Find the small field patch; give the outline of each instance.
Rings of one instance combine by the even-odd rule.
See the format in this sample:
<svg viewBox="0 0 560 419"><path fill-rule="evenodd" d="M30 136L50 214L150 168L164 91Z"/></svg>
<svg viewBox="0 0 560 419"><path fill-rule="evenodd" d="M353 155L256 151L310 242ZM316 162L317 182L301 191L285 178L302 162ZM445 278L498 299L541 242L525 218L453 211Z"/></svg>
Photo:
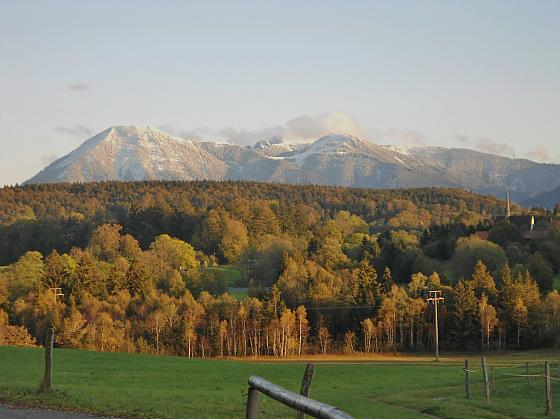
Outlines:
<svg viewBox="0 0 560 419"><path fill-rule="evenodd" d="M244 286L242 279L242 274L239 269L232 265L218 265L220 266L215 266L204 268L209 271L221 273L228 287L240 287Z"/></svg>
<svg viewBox="0 0 560 419"><path fill-rule="evenodd" d="M553 288L559 291L560 291L560 275L558 275L553 278Z"/></svg>

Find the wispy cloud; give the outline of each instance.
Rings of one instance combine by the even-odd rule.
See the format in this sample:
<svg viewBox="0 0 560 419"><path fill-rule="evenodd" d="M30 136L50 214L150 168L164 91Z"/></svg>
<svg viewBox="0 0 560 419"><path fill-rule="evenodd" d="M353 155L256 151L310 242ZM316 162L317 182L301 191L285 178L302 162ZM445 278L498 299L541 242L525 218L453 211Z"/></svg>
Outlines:
<svg viewBox="0 0 560 419"><path fill-rule="evenodd" d="M538 162L551 163L556 163L560 162L560 155L556 154L556 155L552 152L546 147L542 145L538 145L526 153L526 157L530 159Z"/></svg>
<svg viewBox="0 0 560 419"><path fill-rule="evenodd" d="M236 127L227 127L219 129L205 127L188 130L169 125L160 125L158 128L167 133L183 138L195 140L220 140L243 145L251 145L261 140L268 140L274 142L288 141L293 142L310 142L328 134L343 134L352 135L381 144L405 145L419 147L430 145L441 145L447 147L457 146L506 157L515 158L520 155L510 144L498 142L486 137L470 137L461 133L446 139L435 140L418 131L408 129L394 128L386 130L374 128L368 129L348 115L340 112L331 112L314 116L304 115L293 118L284 123L259 129L248 129ZM556 162L560 161L560 156L554 156L546 147L538 146L523 155L530 159L542 162Z"/></svg>
<svg viewBox="0 0 560 419"><path fill-rule="evenodd" d="M489 153L494 154L510 157L516 157L515 151L510 145L503 143L499 143L491 140L487 138L482 138L475 143L475 148L481 151Z"/></svg>
<svg viewBox="0 0 560 419"><path fill-rule="evenodd" d="M393 143L406 145L417 146L424 146L428 143L428 139L422 134L418 132L411 130L407 130L394 128L389 130L382 133L383 138Z"/></svg>
<svg viewBox="0 0 560 419"><path fill-rule="evenodd" d="M69 127L58 126L53 130L58 133L78 138L83 139L90 137L93 133L93 131L87 127L79 124Z"/></svg>
<svg viewBox="0 0 560 419"><path fill-rule="evenodd" d="M253 144L258 141L263 139L275 141L285 140L295 142L302 142L314 140L328 134L341 134L352 135L363 138L367 137L367 130L352 118L345 114L339 112L327 113L316 116L303 115L289 120L284 124L276 125L257 130L249 130L230 127L219 130L220 136L229 141L240 144Z"/></svg>
<svg viewBox="0 0 560 419"><path fill-rule="evenodd" d="M471 144L471 140L468 136L460 134L457 134L455 138L459 144L466 146L470 146Z"/></svg>
<svg viewBox="0 0 560 419"><path fill-rule="evenodd" d="M167 124L157 125L158 129L165 133L178 137L191 140L209 140L218 138L218 131L215 130L209 127L203 127L195 129L187 129L179 128L173 125Z"/></svg>
<svg viewBox="0 0 560 419"><path fill-rule="evenodd" d="M53 162L58 159L58 156L53 154L49 154L45 155L41 155L40 158L40 162L37 164L41 167L45 167L52 163Z"/></svg>
<svg viewBox="0 0 560 419"><path fill-rule="evenodd" d="M297 139L313 139L328 134L342 134L353 135L359 137L367 137L367 131L364 127L351 117L340 112L322 114L314 117L305 115L290 120L286 123L284 135L290 137Z"/></svg>
<svg viewBox="0 0 560 419"><path fill-rule="evenodd" d="M301 142L311 141L328 134L346 134L364 138L368 138L368 131L361 125L348 115L338 112L326 113L315 116L303 115L289 120L283 124L276 125L254 130L236 127L228 127L217 129L206 127L190 130L178 129L169 125L160 125L158 128L165 132L185 138L192 139L218 139L242 145L251 145L261 140Z"/></svg>
<svg viewBox="0 0 560 419"><path fill-rule="evenodd" d="M68 89L74 91L81 91L90 89L90 86L87 84L79 82L75 83L72 83L67 86Z"/></svg>
<svg viewBox="0 0 560 419"><path fill-rule="evenodd" d="M511 146L509 144L497 142L485 137L483 138L474 138L461 134L455 136L454 140L462 147L468 148L487 153L492 154L513 158L517 156L515 149Z"/></svg>

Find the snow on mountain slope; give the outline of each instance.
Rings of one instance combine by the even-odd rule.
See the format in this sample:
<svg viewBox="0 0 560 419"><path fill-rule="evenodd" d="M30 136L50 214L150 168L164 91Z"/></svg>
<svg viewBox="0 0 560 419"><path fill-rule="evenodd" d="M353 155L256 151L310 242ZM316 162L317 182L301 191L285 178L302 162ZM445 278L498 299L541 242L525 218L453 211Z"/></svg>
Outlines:
<svg viewBox="0 0 560 419"><path fill-rule="evenodd" d="M213 180L248 180L293 183L311 183L375 188L428 187L439 186L464 188L501 197L508 186L513 199L522 200L560 186L560 166L498 156L465 149L449 149L438 147L407 147L385 146L348 135L327 135L313 142L293 144L276 140L265 140L248 147L226 143L191 141L171 136L150 127L120 126L110 128L92 137L71 153L51 164L26 183L79 182L110 180L140 180L161 179L194 180L208 179Z"/></svg>
<svg viewBox="0 0 560 419"><path fill-rule="evenodd" d="M261 154L265 155L269 157L284 157L289 154L295 152L300 151L308 147L311 143L295 143L280 141L261 140L252 146L248 146L247 148Z"/></svg>
<svg viewBox="0 0 560 419"><path fill-rule="evenodd" d="M118 126L108 129L90 139L68 155L56 161L32 178L26 183L81 182L115 179L120 180L178 179L188 180L199 179L221 179L227 171L226 164L200 147L198 143L170 136L150 127Z"/></svg>

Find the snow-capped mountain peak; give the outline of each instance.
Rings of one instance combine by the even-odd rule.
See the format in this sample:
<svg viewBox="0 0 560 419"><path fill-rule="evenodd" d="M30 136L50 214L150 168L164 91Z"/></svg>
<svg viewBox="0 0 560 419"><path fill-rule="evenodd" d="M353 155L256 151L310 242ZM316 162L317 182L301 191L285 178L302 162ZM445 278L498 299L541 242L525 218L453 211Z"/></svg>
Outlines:
<svg viewBox="0 0 560 419"><path fill-rule="evenodd" d="M201 177L213 178L221 176L225 169L223 162L211 155L191 141L171 136L151 127L129 126L114 126L92 137L71 153L54 162L27 182L34 183L65 181L79 182L114 179L119 180L168 179L197 179Z"/></svg>
<svg viewBox="0 0 560 419"><path fill-rule="evenodd" d="M51 164L26 183L79 182L110 180L148 180L152 179L209 180L233 179L293 183L310 183L379 188L447 186L466 188L475 191L501 196L508 185L512 199L524 199L560 186L560 165L541 164L521 159L513 159L467 150L438 148L384 146L349 135L333 134L324 136L310 143L283 141L276 139L263 140L252 146L243 147L235 144L191 141L172 136L151 127L129 126L115 126L95 135L69 154Z"/></svg>
<svg viewBox="0 0 560 419"><path fill-rule="evenodd" d="M353 136L347 135L328 135L320 138L309 146L308 152L313 153L332 153L339 154L348 152L353 150L357 150L367 144L365 141Z"/></svg>

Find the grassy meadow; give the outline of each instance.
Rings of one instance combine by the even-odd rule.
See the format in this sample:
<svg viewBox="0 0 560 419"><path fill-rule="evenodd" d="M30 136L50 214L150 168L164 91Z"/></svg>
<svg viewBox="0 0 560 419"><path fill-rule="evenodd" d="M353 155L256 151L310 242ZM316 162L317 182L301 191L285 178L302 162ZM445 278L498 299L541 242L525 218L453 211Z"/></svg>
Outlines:
<svg viewBox="0 0 560 419"><path fill-rule="evenodd" d="M556 290L560 291L560 275L558 275L553 278L553 288L558 289Z"/></svg>
<svg viewBox="0 0 560 419"><path fill-rule="evenodd" d="M50 406L123 416L179 418L223 418L244 417L248 376L255 374L297 392L306 363L302 361L259 360L255 361L190 359L175 357L117 353L101 353L55 348L54 356L53 391L47 395L37 394L36 389L43 374L43 349L0 347L0 399L23 404ZM532 351L489 357L490 365L508 367L495 369L496 390L489 405L483 400L482 374L476 371L472 376L472 400L466 400L464 390L463 356L445 357L439 364L426 357L339 357L309 358L317 365L311 392L313 398L339 407L358 418L405 418L428 417L455 418L542 418L545 409L544 378L537 377L528 388L525 378L505 375L524 373L524 369L512 368L511 364L519 364L532 360L531 374L542 374L542 360L558 361L559 351ZM262 418L295 418L294 412L261 395ZM555 417L560 418L560 381L554 381ZM474 355L471 359L471 369L480 370L480 358ZM557 362L552 371L556 378Z"/></svg>
<svg viewBox="0 0 560 419"><path fill-rule="evenodd" d="M220 265L218 266L206 267L207 270L221 273L226 283L229 287L233 287L238 286L237 283L241 280L242 276L241 272L238 268L233 265Z"/></svg>
<svg viewBox="0 0 560 419"><path fill-rule="evenodd" d="M234 288L239 287L242 282L242 274L240 270L236 266L232 265L221 265L204 268L207 270L213 272L219 273L223 277L226 284L228 288L228 293L240 301L247 297L247 292L243 289L236 289Z"/></svg>

